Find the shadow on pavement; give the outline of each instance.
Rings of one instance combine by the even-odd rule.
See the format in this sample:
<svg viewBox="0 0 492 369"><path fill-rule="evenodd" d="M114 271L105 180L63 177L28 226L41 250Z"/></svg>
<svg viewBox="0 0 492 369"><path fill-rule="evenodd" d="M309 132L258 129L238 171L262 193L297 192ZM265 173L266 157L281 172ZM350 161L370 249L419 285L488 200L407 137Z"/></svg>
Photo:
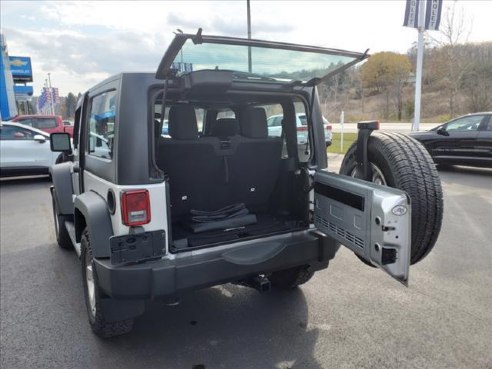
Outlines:
<svg viewBox="0 0 492 369"><path fill-rule="evenodd" d="M173 307L152 303L144 316L137 320L133 333L102 344L115 355L129 359L135 355L148 355L140 365L149 367L158 362L167 363L162 367L185 368L285 368L299 367L310 368L322 368L313 356L319 332L317 328L308 329L308 314L306 300L301 289L290 292L273 292L262 294L250 289L229 284L194 292L185 297L181 304Z"/></svg>
<svg viewBox="0 0 492 369"><path fill-rule="evenodd" d="M85 309L80 271L80 263L75 253L60 249L54 244L39 246L33 249L2 253L2 336L9 338L2 341L2 367L40 367L49 362L55 367L88 368L104 367L113 368L171 368L175 369L250 368L322 368L314 356L319 329L308 324L308 306L302 289L286 292L273 291L264 295L251 289L230 284L206 289L186 294L178 306L169 306L159 302L148 303L146 314L135 320L134 330L130 334L107 340L97 338L90 330Z"/></svg>

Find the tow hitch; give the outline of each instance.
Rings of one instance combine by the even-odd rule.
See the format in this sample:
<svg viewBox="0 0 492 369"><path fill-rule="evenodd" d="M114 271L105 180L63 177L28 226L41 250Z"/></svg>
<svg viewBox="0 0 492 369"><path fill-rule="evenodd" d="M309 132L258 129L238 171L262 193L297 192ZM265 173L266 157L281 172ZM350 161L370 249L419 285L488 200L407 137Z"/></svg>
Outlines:
<svg viewBox="0 0 492 369"><path fill-rule="evenodd" d="M264 275L256 275L256 276L249 278L246 280L241 281L237 284L255 289L261 293L265 292L269 292L271 289L271 283L269 279Z"/></svg>
<svg viewBox="0 0 492 369"><path fill-rule="evenodd" d="M373 175L373 171L368 158L368 141L369 137L373 131L379 129L380 121L362 121L357 124L358 131L357 144L355 155L356 164L355 173L355 177L368 181L372 181Z"/></svg>

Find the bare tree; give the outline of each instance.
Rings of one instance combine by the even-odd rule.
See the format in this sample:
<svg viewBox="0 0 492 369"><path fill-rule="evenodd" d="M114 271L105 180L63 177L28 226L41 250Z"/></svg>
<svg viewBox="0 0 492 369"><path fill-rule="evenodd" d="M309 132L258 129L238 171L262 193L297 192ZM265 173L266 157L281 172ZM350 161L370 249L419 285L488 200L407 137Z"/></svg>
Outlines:
<svg viewBox="0 0 492 369"><path fill-rule="evenodd" d="M445 86L448 93L449 114L452 116L459 110L457 98L460 86L460 82L469 64L465 55L462 55L462 49L458 46L467 42L471 29L471 21L466 17L462 7L457 7L458 1L454 0L451 5L445 7L443 21L441 24L438 38L433 38L437 45L442 47L446 54L445 65Z"/></svg>

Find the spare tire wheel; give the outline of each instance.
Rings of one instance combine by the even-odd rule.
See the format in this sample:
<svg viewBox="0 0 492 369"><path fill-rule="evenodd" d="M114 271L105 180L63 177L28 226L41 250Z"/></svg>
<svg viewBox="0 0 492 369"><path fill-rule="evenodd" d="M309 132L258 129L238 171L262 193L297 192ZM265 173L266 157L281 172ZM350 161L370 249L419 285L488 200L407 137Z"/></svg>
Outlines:
<svg viewBox="0 0 492 369"><path fill-rule="evenodd" d="M385 185L403 190L410 196L412 211L411 244L411 265L421 261L433 248L437 240L441 228L443 213L443 194L440 179L434 163L427 151L419 142L404 134L396 133L376 132L369 137L368 148L368 158L373 172L372 181L379 184ZM355 176L356 161L355 157L356 143L353 143L344 158L340 170L340 174Z"/></svg>

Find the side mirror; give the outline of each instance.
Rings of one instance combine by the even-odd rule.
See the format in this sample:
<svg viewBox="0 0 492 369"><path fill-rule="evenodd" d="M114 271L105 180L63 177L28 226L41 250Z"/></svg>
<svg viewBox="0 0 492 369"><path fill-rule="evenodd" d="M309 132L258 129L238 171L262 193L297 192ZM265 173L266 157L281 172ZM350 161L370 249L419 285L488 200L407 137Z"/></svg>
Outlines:
<svg viewBox="0 0 492 369"><path fill-rule="evenodd" d="M38 134L36 135L34 135L33 140L34 140L40 143L45 143L46 141L46 137L42 135Z"/></svg>
<svg viewBox="0 0 492 369"><path fill-rule="evenodd" d="M443 126L439 128L436 132L437 134L445 136L449 136L449 132L447 132L445 127Z"/></svg>
<svg viewBox="0 0 492 369"><path fill-rule="evenodd" d="M70 153L72 150L71 146L70 135L67 133L52 133L50 136L50 145L51 151L55 152L59 152Z"/></svg>

